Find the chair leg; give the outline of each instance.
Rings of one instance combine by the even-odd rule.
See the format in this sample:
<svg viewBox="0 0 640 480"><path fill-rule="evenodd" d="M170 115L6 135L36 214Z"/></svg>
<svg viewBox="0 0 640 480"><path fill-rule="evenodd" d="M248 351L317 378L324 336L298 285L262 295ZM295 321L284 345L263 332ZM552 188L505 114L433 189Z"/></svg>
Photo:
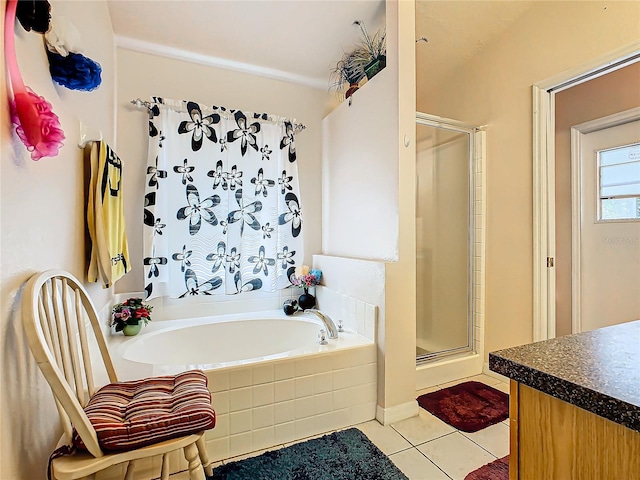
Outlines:
<svg viewBox="0 0 640 480"><path fill-rule="evenodd" d="M169 454L167 453L162 456L161 476L161 480L169 480L170 471L169 460Z"/></svg>
<svg viewBox="0 0 640 480"><path fill-rule="evenodd" d="M206 480L200 459L198 449L195 443L187 445L184 449L184 454L187 461L189 470L190 480Z"/></svg>
<svg viewBox="0 0 640 480"><path fill-rule="evenodd" d="M201 462L205 471L206 476L213 476L213 469L212 462L209 460L205 442L204 435L203 435L197 440L196 444L199 454Z"/></svg>

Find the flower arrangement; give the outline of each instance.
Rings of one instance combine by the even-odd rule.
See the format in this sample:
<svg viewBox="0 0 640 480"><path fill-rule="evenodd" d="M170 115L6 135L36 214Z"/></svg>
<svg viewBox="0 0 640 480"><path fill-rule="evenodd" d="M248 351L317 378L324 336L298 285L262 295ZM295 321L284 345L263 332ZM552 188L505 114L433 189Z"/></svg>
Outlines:
<svg viewBox="0 0 640 480"><path fill-rule="evenodd" d="M292 278L292 282L294 286L303 287L306 291L309 287L314 286L319 284L322 277L322 273L321 270L311 270L308 266L304 265L296 269L296 274Z"/></svg>
<svg viewBox="0 0 640 480"><path fill-rule="evenodd" d="M128 325L137 325L141 322L146 325L151 320L150 313L153 308L152 306L144 303L141 298L129 298L124 302L116 304L112 310L112 316L110 326L115 326L116 332L122 331Z"/></svg>

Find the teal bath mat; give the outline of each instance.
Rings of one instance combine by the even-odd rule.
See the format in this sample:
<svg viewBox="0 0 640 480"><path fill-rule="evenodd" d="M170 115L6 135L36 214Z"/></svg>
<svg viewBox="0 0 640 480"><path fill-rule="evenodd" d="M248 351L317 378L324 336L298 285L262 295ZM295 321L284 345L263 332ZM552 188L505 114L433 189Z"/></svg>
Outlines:
<svg viewBox="0 0 640 480"><path fill-rule="evenodd" d="M281 449L267 452L259 456L223 465L214 469L212 480L409 480L359 429L351 428Z"/></svg>

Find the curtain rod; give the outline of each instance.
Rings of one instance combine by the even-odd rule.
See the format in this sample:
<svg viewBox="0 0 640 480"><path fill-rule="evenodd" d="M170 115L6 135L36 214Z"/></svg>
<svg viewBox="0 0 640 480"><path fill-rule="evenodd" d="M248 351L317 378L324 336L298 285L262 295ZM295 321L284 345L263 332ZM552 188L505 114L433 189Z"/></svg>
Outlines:
<svg viewBox="0 0 640 480"><path fill-rule="evenodd" d="M173 107L161 104L152 103L148 101L144 101L139 98L134 99L129 102L139 109L146 108L151 116L151 110L154 105L160 105L166 108L171 108ZM295 123L295 121L291 121L287 119L284 120L292 122L293 127L296 132L300 132L307 127L303 124L299 123ZM277 117L269 116L268 119L269 121L273 121L277 120Z"/></svg>

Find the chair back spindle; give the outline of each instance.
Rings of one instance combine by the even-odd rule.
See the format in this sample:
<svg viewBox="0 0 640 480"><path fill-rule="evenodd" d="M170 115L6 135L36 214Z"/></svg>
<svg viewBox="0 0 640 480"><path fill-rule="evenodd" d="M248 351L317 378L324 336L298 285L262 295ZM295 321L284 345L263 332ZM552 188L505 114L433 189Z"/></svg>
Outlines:
<svg viewBox="0 0 640 480"><path fill-rule="evenodd" d="M110 382L116 382L117 378L94 306L86 291L77 279L64 271L48 271L31 278L26 286L23 301L23 318L26 336L32 352L52 388L65 433L70 442L74 426L91 454L97 457L104 455L98 443L97 435L83 409L89 399L97 390L92 367L92 360L101 359L104 364ZM92 355L86 327L86 322L90 323L99 351L99 355Z"/></svg>

